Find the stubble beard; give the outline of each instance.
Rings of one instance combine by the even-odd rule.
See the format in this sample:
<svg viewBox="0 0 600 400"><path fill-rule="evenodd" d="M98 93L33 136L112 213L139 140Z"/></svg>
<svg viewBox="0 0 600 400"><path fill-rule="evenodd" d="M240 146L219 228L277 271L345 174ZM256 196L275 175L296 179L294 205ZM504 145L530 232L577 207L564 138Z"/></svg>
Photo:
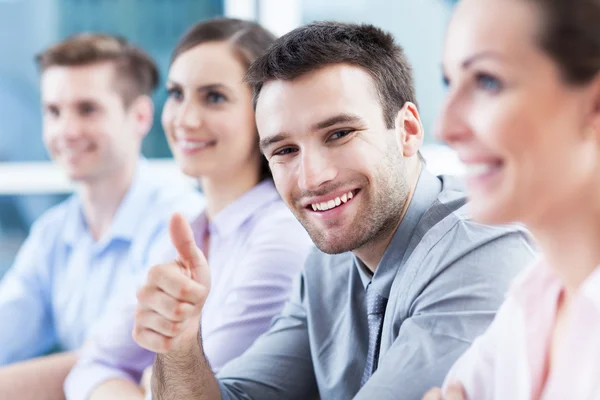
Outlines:
<svg viewBox="0 0 600 400"><path fill-rule="evenodd" d="M409 197L410 185L408 181L407 166L404 158L400 157L396 154L396 158L388 157L381 163L372 180L376 185L368 184L361 188L360 208L354 216L352 223L341 221L347 227L343 230L334 228L330 229L317 227L308 215L311 211L305 210L295 210L296 217L306 230L317 248L326 254L337 254L373 246L389 237L397 228ZM339 231L333 234L333 229Z"/></svg>

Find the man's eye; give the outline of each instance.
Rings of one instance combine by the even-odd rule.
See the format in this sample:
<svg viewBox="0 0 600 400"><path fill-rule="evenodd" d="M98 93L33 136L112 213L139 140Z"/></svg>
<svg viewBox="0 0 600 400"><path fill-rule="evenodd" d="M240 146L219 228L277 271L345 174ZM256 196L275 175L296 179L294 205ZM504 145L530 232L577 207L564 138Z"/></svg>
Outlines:
<svg viewBox="0 0 600 400"><path fill-rule="evenodd" d="M352 132L352 130L342 130L340 131L335 132L328 138L331 140L335 140L340 139L346 136Z"/></svg>
<svg viewBox="0 0 600 400"><path fill-rule="evenodd" d="M45 109L45 113L50 116L54 118L58 117L60 114L60 112L58 108L56 107L48 107Z"/></svg>
<svg viewBox="0 0 600 400"><path fill-rule="evenodd" d="M297 150L293 148L288 147L286 148L280 149L273 153L273 156L279 156L288 155L293 153L297 151Z"/></svg>
<svg viewBox="0 0 600 400"><path fill-rule="evenodd" d="M92 114L96 111L96 107L95 107L92 105L85 105L80 108L80 113L83 115L88 115Z"/></svg>

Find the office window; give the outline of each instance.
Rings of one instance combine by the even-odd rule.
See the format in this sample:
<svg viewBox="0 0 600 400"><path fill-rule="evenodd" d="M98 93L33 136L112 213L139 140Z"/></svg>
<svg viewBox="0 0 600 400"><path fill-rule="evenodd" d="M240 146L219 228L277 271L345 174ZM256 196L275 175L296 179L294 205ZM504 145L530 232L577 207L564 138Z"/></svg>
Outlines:
<svg viewBox="0 0 600 400"><path fill-rule="evenodd" d="M147 50L158 62L161 72L160 88L154 95L157 111L153 128L143 143L143 154L149 158L169 157L170 153L160 125L160 112L165 99L164 80L167 71L170 53L179 37L193 24L207 18L223 15L224 0L0 0L0 60L0 163L40 161L48 160L41 136L41 122L39 96L39 78L33 60L35 54L44 48L70 35L84 31L102 32L121 35ZM34 220L51 206L64 199L66 195L46 194L23 195L0 190L0 276L11 263L15 253Z"/></svg>

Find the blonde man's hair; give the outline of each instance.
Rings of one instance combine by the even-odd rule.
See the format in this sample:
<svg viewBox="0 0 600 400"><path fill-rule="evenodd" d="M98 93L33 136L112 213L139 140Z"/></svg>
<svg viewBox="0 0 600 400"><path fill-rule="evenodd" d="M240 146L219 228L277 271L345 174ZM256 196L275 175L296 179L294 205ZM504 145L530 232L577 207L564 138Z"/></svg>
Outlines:
<svg viewBox="0 0 600 400"><path fill-rule="evenodd" d="M121 94L125 108L129 107L139 96L151 94L158 84L159 78L158 68L153 60L147 53L131 44L123 38L105 34L84 33L70 37L63 41L52 46L36 55L35 60L42 73L51 67L60 66L81 66L102 63L112 63L115 67L115 82L116 90Z"/></svg>

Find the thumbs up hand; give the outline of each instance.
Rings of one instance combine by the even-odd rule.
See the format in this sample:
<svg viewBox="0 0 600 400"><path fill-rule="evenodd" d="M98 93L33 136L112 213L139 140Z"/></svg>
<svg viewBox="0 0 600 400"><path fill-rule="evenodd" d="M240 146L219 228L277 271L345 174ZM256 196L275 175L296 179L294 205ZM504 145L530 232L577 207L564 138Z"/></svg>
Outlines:
<svg viewBox="0 0 600 400"><path fill-rule="evenodd" d="M210 289L210 272L206 259L200 249L196 246L191 228L185 219L180 214L174 214L170 223L170 237L178 255L174 261L154 266L149 270L147 281L137 293L138 303L136 308L133 335L134 340L141 346L156 353L165 353L183 344L189 346L190 342L196 343L200 322L200 315Z"/></svg>

